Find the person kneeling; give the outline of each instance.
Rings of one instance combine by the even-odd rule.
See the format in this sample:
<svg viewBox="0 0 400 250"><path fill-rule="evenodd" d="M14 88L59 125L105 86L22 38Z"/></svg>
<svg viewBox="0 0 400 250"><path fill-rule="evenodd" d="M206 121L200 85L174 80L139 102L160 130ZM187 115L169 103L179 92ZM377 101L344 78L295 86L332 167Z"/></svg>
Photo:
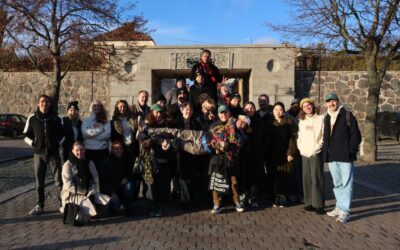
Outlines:
<svg viewBox="0 0 400 250"><path fill-rule="evenodd" d="M99 193L97 183L98 175L94 163L85 158L85 149L81 142L75 142L73 145L72 151L68 159L63 165L62 174L63 187L61 193L62 206L59 210L64 211L65 204L72 203L80 206L76 218L76 222L82 225L87 224L89 218L98 215L94 203L103 205L107 205L110 200L109 196Z"/></svg>
<svg viewBox="0 0 400 250"><path fill-rule="evenodd" d="M132 215L133 204L135 199L134 194L135 194L134 189L133 163L131 159L125 152L124 146L123 142L117 140L112 143L111 154L102 165L102 176L107 177L101 182L104 183L104 193L111 196L111 201L109 207L109 211L115 214L120 207L122 203L126 211L127 217Z"/></svg>

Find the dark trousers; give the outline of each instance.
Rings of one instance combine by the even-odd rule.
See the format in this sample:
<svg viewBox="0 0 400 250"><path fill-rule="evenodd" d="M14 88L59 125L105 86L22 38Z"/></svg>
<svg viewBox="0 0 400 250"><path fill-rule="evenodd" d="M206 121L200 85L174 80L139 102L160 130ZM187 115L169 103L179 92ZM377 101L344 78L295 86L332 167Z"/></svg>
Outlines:
<svg viewBox="0 0 400 250"><path fill-rule="evenodd" d="M94 164L98 173L99 184L100 192L104 193L103 186L104 186L103 181L105 177L101 176L102 174L101 167L104 161L108 158L109 154L109 150L108 149L98 150L94 150L86 149L86 155L87 159L93 161Z"/></svg>
<svg viewBox="0 0 400 250"><path fill-rule="evenodd" d="M135 198L135 186L134 182L129 182L129 181L125 184L120 186L120 187L116 194L118 196L118 200L111 200L111 202L110 206L112 210L113 211L117 211L122 202L127 210L132 210Z"/></svg>
<svg viewBox="0 0 400 250"><path fill-rule="evenodd" d="M302 163L303 183L304 199L305 205L310 205L316 208L323 208L325 200L324 199L324 175L323 164L321 158L321 153L313 156L309 157L302 156Z"/></svg>
<svg viewBox="0 0 400 250"><path fill-rule="evenodd" d="M42 154L34 154L34 167L36 183L36 189L38 197L37 203L40 207L44 208L45 194L45 180L46 176L47 166L49 166L52 173L54 179L54 183L57 191L57 197L60 201L60 194L62 186L61 171L62 171L61 164L60 154L58 152L50 155Z"/></svg>

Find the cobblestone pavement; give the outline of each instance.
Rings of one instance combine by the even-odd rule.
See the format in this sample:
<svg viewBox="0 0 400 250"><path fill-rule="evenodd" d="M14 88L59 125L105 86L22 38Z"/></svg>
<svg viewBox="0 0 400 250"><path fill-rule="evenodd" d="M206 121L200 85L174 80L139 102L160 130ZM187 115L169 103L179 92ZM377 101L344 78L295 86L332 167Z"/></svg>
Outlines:
<svg viewBox="0 0 400 250"><path fill-rule="evenodd" d="M21 249L25 248L40 249L57 249L61 248L98 249L114 248L121 249L218 249L272 249L283 248L296 249L335 248L358 249L400 249L400 228L399 224L400 214L400 203L398 195L382 195L362 186L355 185L355 190L351 222L344 225L336 222L328 216L320 216L303 210L301 205L294 206L287 208L272 208L265 202L260 210L237 213L232 210L215 216L210 214L208 210L189 213L182 213L166 205L164 218L149 218L145 216L126 218L122 216L110 217L91 221L89 225L84 227L76 227L64 226L61 221L62 216L57 210L54 200L49 201L46 209L46 213L40 216L31 216L27 215L28 210L34 206L34 192L29 192L19 196L11 201L0 204L0 249ZM331 210L334 203L330 188L326 191L328 196L327 205Z"/></svg>
<svg viewBox="0 0 400 250"><path fill-rule="evenodd" d="M352 216L350 222L344 225L335 222L333 218L303 211L303 205L296 205L286 208L272 208L268 202L262 202L260 209L241 213L230 210L215 216L210 214L209 209L185 214L175 204L163 205L164 216L160 218L150 218L144 215L146 204L138 201L136 216L129 219L123 216L107 217L91 221L86 227L69 227L62 224L62 216L58 211L54 196L49 198L46 204L46 211L43 215L34 217L26 214L35 204L35 191L29 191L0 204L0 249L57 249L61 248L94 249L218 249L312 249L318 248L329 249L335 248L356 249L400 249L400 225L399 162L395 157L399 155L399 145L388 143L388 147L380 148L380 152L388 152L386 160L368 165L358 162L355 175L356 179L352 208ZM334 205L330 173L325 172L327 210L333 209ZM31 163L25 160L26 167L24 171L33 172ZM382 187L383 192L377 191L376 186ZM0 177L3 169L0 165ZM51 190L47 186L46 191Z"/></svg>

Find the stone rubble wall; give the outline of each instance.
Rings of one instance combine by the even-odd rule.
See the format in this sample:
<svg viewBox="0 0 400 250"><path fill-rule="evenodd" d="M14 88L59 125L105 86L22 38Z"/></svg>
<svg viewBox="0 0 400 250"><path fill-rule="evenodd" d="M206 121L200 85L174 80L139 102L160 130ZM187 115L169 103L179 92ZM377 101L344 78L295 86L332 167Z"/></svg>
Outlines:
<svg viewBox="0 0 400 250"><path fill-rule="evenodd" d="M365 121L367 108L368 82L368 76L367 72L343 71L298 71L296 74L296 83L295 85L296 97L300 98L307 97L312 97L317 103L319 99L322 112L326 110L323 106L323 99L325 95L331 92L334 92L338 94L340 102L347 108L354 113L360 124L361 130L363 130L363 122ZM400 71L389 71L386 75L382 84L379 102L378 112L400 112Z"/></svg>
<svg viewBox="0 0 400 250"><path fill-rule="evenodd" d="M46 76L38 72L0 72L0 113L15 113L27 116L37 109L37 97L43 94L49 94L51 86L51 80ZM80 116L83 118L89 115L89 108L92 101L92 72L88 71L80 72L69 72L63 80L60 93L59 107L58 112L61 117L66 115L66 108L69 102L75 100L79 101ZM105 107L109 107L109 77L105 74L101 72L93 72L93 99L102 101L105 105Z"/></svg>

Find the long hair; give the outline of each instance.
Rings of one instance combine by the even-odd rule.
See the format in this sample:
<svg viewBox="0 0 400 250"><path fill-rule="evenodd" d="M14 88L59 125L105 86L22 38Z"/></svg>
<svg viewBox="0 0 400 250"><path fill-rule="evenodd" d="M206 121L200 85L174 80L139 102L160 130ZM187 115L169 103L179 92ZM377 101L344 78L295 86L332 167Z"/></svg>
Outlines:
<svg viewBox="0 0 400 250"><path fill-rule="evenodd" d="M118 100L115 105L114 107L114 111L113 116L115 118L117 118L121 116L121 114L118 108L118 105L121 103L125 104L127 109L126 114L127 117L129 118L131 115L131 111L127 101L125 100Z"/></svg>
<svg viewBox="0 0 400 250"><path fill-rule="evenodd" d="M151 110L146 117L145 121L146 125L151 126L155 125L157 122L152 110ZM165 117L165 113L164 112L160 112L162 113L162 121Z"/></svg>
<svg viewBox="0 0 400 250"><path fill-rule="evenodd" d="M96 103L101 106L101 111L99 113L95 114L96 118L96 121L100 123L105 124L107 121L107 112L104 107L103 103L100 101L94 101L92 104L92 106L95 102Z"/></svg>
<svg viewBox="0 0 400 250"><path fill-rule="evenodd" d="M298 117L299 117L300 120L304 120L306 116L306 113L302 110L304 109L300 108L300 112ZM318 111L314 103L311 103L313 107L313 114L319 113L318 112Z"/></svg>

